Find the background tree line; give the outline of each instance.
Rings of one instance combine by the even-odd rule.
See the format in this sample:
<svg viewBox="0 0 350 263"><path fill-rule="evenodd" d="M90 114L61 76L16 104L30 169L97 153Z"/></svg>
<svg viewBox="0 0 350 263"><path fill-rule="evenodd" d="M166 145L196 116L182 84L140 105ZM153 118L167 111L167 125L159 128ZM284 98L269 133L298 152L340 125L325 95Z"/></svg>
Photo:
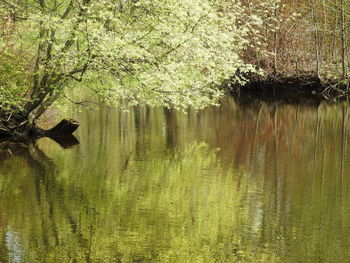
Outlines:
<svg viewBox="0 0 350 263"><path fill-rule="evenodd" d="M301 73L316 74L325 79L347 79L349 71L350 56L349 49L349 26L350 2L343 0L308 0L304 1L298 0L243 0L247 13L253 14L262 19L262 23L257 27L251 38L251 46L245 55L247 61L255 64L264 69L269 73L280 73L284 75L292 75L297 76Z"/></svg>

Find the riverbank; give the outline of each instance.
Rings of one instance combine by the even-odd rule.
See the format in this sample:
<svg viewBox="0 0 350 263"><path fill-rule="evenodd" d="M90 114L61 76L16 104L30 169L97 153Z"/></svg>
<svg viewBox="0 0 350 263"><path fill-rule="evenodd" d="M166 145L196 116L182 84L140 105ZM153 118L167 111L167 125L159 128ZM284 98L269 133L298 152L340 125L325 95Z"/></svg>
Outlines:
<svg viewBox="0 0 350 263"><path fill-rule="evenodd" d="M275 77L271 77L251 76L247 84L243 86L235 85L228 86L231 94L239 95L243 94L245 96L250 94L253 97L258 97L264 100L273 100L277 99L288 103L308 100L318 103L323 100L332 101L341 101L346 100L349 94L349 82L327 79L329 80L322 80L318 77L312 74L305 74L297 76L285 76L279 75Z"/></svg>

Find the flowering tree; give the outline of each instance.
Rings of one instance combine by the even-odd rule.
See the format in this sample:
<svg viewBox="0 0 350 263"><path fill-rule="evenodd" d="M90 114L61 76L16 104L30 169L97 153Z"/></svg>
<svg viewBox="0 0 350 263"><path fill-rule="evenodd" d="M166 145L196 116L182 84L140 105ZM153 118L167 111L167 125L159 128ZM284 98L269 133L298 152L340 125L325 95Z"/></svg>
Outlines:
<svg viewBox="0 0 350 263"><path fill-rule="evenodd" d="M0 60L9 71L0 73L0 133L10 135L25 135L38 131L35 122L47 109L69 89L74 89L73 82L82 82L81 86L92 90L104 98L108 103L129 105L146 104L153 106L160 105L182 109L193 107L198 109L216 103L222 92L218 87L223 81L235 75L236 71L243 72L252 71L253 67L243 62L239 55L249 42L245 39L249 30L249 24L236 23L243 8L238 1L210 0L80 0L4 0L0 6L0 13L3 17L3 38L0 38ZM91 79L102 80L100 84L89 85ZM236 74L235 81L244 81ZM16 64L14 68L8 66Z"/></svg>

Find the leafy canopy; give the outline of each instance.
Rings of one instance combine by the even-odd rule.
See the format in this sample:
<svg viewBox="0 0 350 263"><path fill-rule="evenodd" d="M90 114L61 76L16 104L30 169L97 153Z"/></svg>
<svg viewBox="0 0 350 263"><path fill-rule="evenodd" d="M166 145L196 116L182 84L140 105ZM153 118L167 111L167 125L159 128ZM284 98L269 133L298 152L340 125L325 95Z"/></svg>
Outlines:
<svg viewBox="0 0 350 263"><path fill-rule="evenodd" d="M112 104L127 105L147 104L152 106L161 105L183 109L188 107L201 108L215 103L222 94L218 86L237 72L254 71L253 67L243 62L239 55L246 47L249 24L238 24L238 18L243 8L238 1L210 0L123 0L116 1L108 0L57 0L53 1L39 0L30 0L21 5L7 0L2 5L2 9L18 16L16 21L17 29L23 31L16 43L21 43L21 48L32 53L27 63L33 67L27 67L28 75L33 76L31 85L31 100L41 99L40 103L50 104L62 94L64 90L73 88L72 82L79 81L82 87L91 89ZM3 37L0 47L7 52L18 52L18 47L8 47ZM12 89L14 84L0 80L0 89ZM244 81L237 76L235 81Z"/></svg>

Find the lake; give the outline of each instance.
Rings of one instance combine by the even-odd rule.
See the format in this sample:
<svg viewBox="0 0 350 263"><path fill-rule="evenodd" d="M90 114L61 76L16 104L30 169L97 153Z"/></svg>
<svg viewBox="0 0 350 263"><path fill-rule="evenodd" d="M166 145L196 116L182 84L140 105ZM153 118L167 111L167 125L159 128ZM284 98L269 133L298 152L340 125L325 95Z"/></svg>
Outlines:
<svg viewBox="0 0 350 263"><path fill-rule="evenodd" d="M145 107L133 108L128 113L102 106L98 111L84 110L67 114L82 123L75 135L80 144L73 140L60 144L47 138L28 144L14 145L0 151L0 263L156 262L236 262L345 263L350 261L350 143L349 139L350 107L345 103L331 104L289 103L253 101L247 104L228 96L219 107L185 114L161 108L153 109Z"/></svg>

